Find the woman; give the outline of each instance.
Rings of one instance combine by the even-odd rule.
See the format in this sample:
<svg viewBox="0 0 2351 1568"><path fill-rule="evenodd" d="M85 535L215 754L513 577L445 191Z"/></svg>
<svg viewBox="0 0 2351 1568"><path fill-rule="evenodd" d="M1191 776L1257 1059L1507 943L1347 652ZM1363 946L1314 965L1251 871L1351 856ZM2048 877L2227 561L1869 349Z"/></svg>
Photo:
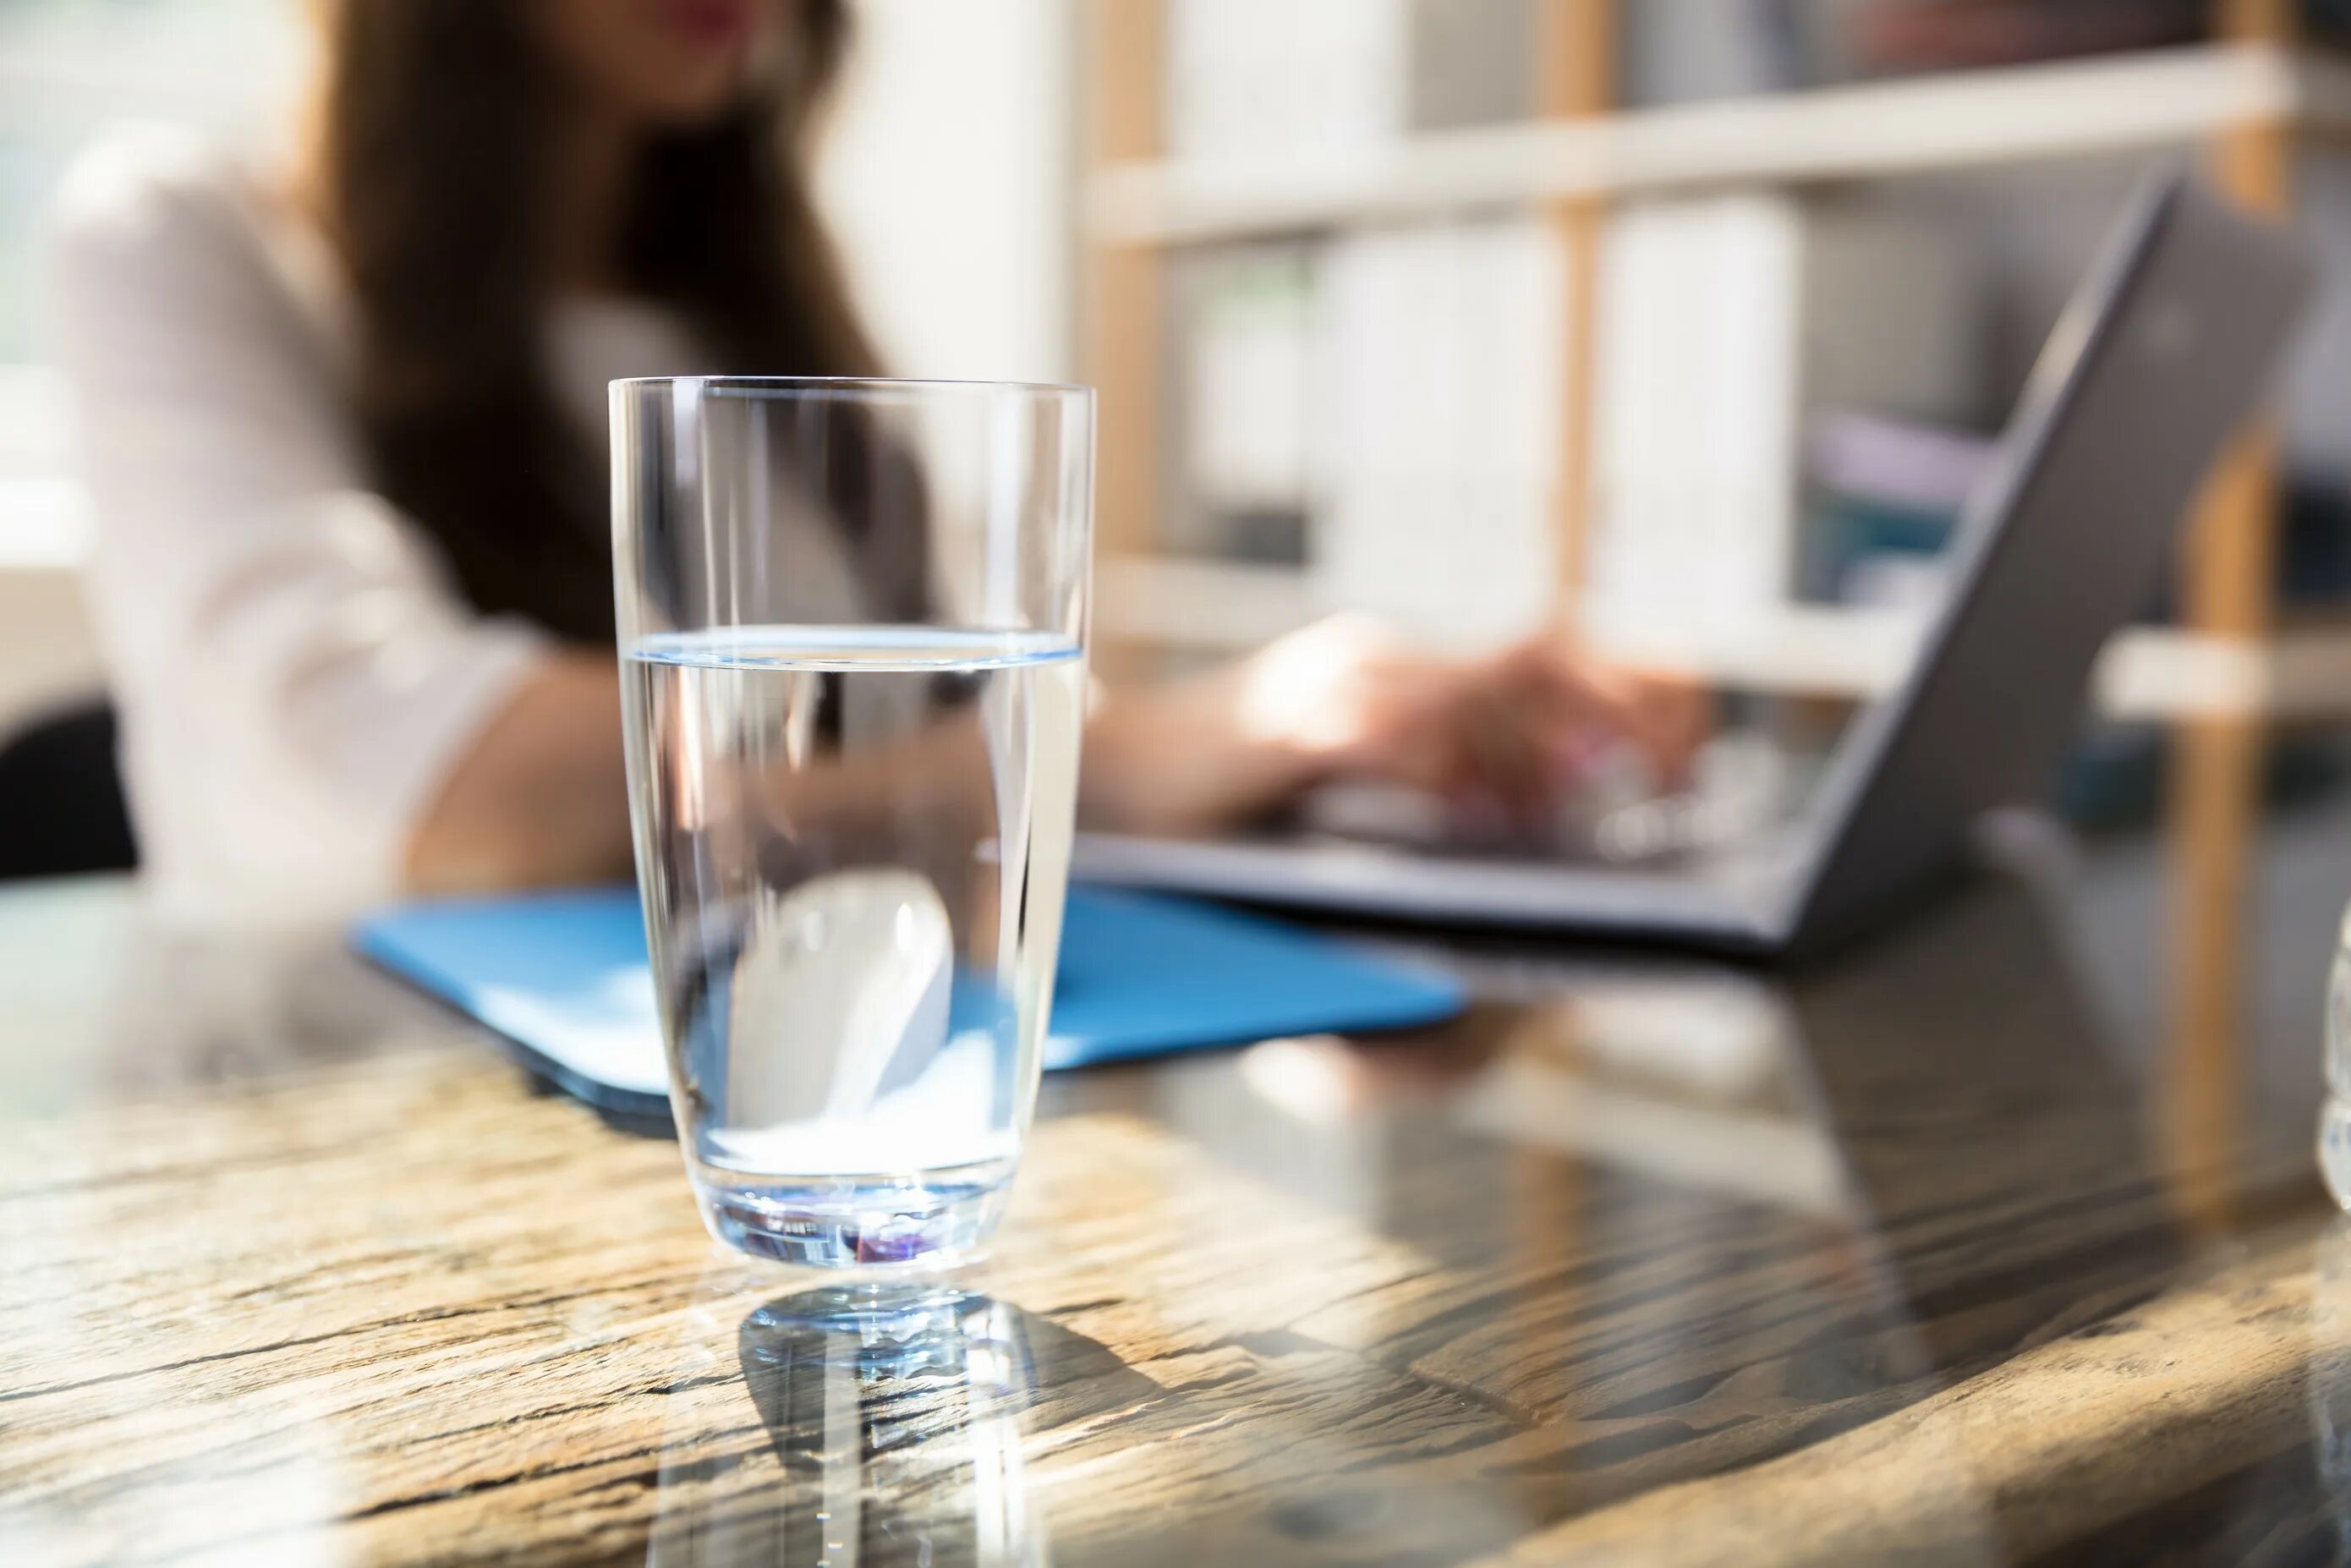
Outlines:
<svg viewBox="0 0 2351 1568"><path fill-rule="evenodd" d="M611 878L628 867L602 460L605 382L620 376L705 372L853 376L880 371L811 203L806 172L820 111L847 44L843 0L331 0L319 103L296 169L265 181L178 141L125 138L93 156L70 184L56 249L59 356L77 393L100 534L94 597L126 722L125 770L152 879L182 904L263 914L342 912L398 894ZM1359 626L1324 626L1196 685L1107 699L1088 732L1081 811L1093 821L1144 830L1208 825L1270 806L1332 773L1357 769L1508 802L1548 792L1562 758L1600 729L1650 736L1630 689L1542 647L1460 666L1410 659ZM922 542L883 528L809 529L804 575L840 612L882 615L920 598Z"/></svg>

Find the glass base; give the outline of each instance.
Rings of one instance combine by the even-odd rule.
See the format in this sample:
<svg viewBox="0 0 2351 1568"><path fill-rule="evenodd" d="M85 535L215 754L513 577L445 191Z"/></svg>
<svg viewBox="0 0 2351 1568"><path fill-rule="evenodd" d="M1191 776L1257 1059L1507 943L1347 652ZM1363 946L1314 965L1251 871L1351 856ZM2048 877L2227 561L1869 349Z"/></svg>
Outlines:
<svg viewBox="0 0 2351 1568"><path fill-rule="evenodd" d="M987 1183L837 1182L749 1183L705 1179L696 1182L696 1195L706 1226L718 1241L750 1255L796 1266L899 1274L942 1270L974 1258L998 1223L1008 1196L1008 1179Z"/></svg>
<svg viewBox="0 0 2351 1568"><path fill-rule="evenodd" d="M862 1373L907 1375L926 1370L967 1375L974 1345L1004 1338L1008 1332L1006 1311L998 1303L930 1277L895 1275L826 1285L766 1303L744 1320L739 1334L747 1372L757 1364L772 1371L811 1365L849 1366Z"/></svg>

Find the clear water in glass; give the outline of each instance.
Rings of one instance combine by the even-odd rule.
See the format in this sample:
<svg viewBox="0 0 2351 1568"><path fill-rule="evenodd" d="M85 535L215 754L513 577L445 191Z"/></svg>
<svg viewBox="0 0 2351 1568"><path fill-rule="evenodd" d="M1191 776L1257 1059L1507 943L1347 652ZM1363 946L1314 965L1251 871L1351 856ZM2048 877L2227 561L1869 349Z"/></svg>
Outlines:
<svg viewBox="0 0 2351 1568"><path fill-rule="evenodd" d="M707 1225L723 1242L780 1261L833 1266L953 1263L986 1238L1003 1205L1035 1096L1070 852L1085 674L1081 644L1060 634L932 626L735 626L640 637L624 658L640 868L686 1166Z"/></svg>

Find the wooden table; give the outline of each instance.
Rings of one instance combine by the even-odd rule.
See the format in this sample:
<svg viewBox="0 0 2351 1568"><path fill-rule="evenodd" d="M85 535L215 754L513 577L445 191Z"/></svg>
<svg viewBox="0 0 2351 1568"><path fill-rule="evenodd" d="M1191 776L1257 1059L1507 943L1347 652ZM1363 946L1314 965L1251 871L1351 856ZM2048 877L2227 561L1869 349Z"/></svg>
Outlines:
<svg viewBox="0 0 2351 1568"><path fill-rule="evenodd" d="M809 1322L810 1280L719 1253L699 1230L673 1148L538 1093L479 1038L315 940L173 939L148 925L125 885L68 883L0 897L0 1563L1064 1563L2333 1561L2351 1518L2351 1249L2311 1174L2321 985L2335 908L2351 886L2351 830L2341 811L2277 825L2264 840L2254 1018L2222 1040L2174 1038L2158 1012L2162 864L2129 845L1979 882L1864 950L1792 977L1552 944L1449 946L1483 999L1454 1028L1383 1042L1294 1040L1055 1079L1001 1245L893 1347Z"/></svg>

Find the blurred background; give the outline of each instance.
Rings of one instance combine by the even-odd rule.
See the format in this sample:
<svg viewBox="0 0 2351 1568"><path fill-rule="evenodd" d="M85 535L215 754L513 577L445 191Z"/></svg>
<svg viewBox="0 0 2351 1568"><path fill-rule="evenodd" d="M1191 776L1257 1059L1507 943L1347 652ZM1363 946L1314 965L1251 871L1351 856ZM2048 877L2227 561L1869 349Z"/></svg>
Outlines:
<svg viewBox="0 0 2351 1568"><path fill-rule="evenodd" d="M2164 797L2168 723L2258 725L2270 789L2313 789L2336 776L2336 723L2351 701L2351 5L2268 0L858 0L859 38L821 164L820 193L892 370L905 375L1086 379L1102 389L1100 635L1113 670L1181 668L1343 609L1375 611L1437 646L1489 646L1565 613L1601 648L1693 674L1774 724L1828 728L1900 675L1954 520L2053 318L2137 176L2189 160L2236 197L2312 234L2330 271L2269 439L2249 443L2201 507L2171 582L2109 652L2067 803L2085 821L2147 821ZM102 685L77 583L89 539L30 257L58 175L93 136L124 119L177 120L256 152L285 132L306 61L299 0L0 0L0 734Z"/></svg>

